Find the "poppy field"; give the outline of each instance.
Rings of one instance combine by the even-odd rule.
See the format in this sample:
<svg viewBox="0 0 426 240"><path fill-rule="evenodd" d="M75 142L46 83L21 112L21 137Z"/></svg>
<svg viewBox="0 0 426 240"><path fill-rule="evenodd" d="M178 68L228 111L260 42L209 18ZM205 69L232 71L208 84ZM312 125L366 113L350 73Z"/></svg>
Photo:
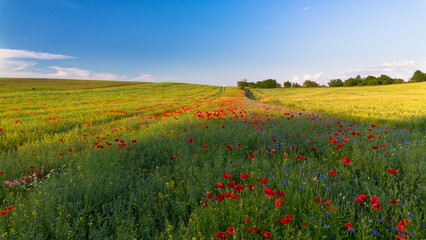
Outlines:
<svg viewBox="0 0 426 240"><path fill-rule="evenodd" d="M0 239L295 239L421 239L426 237L425 220L425 146L424 129L407 121L405 128L393 121L358 121L342 116L321 114L306 108L290 108L251 100L245 97L245 92L234 87L227 87L174 83L145 84L140 85L68 91L17 91L3 92L0 96ZM378 105L384 111L389 111L386 104Z"/></svg>

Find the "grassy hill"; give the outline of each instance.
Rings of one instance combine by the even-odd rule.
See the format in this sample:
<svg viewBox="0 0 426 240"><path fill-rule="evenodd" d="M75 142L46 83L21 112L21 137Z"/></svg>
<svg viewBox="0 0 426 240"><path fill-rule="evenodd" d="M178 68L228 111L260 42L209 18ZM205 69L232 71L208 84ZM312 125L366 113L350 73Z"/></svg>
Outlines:
<svg viewBox="0 0 426 240"><path fill-rule="evenodd" d="M424 129L426 126L426 82L422 83L402 84L382 86L360 87L320 88L290 88L268 89L251 89L252 93L257 100L267 103L285 106L296 109L304 109L308 111L328 114L356 121L373 122L382 124L385 123L401 126L409 126Z"/></svg>
<svg viewBox="0 0 426 240"><path fill-rule="evenodd" d="M244 97L244 92L236 88L176 83L149 83L129 86L63 91L27 91L11 90L0 93L0 239L226 239L378 239L393 239L396 235L419 239L426 234L424 223L425 189L426 183L424 157L425 135L415 130L327 117L250 100Z"/></svg>
<svg viewBox="0 0 426 240"><path fill-rule="evenodd" d="M0 93L7 92L17 92L40 91L54 91L75 90L114 87L136 85L144 84L146 83L140 82L109 81L91 80L83 80L61 79L54 79L32 78L0 78Z"/></svg>

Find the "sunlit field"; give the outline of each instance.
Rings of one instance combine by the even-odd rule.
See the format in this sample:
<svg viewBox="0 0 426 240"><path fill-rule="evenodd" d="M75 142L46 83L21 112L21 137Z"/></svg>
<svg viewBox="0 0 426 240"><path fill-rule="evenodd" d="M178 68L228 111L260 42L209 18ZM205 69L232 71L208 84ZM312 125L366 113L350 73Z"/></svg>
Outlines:
<svg viewBox="0 0 426 240"><path fill-rule="evenodd" d="M426 83L400 84L383 86L349 87L327 88L303 88L253 89L251 91L256 99L266 103L275 104L286 106L291 108L304 109L308 111L318 112L335 115L348 119L373 123L397 125L400 127L412 127L422 129L426 128Z"/></svg>
<svg viewBox="0 0 426 240"><path fill-rule="evenodd" d="M424 83L389 86L401 89L392 93L395 108L388 108L388 100L383 97L374 109L368 107L376 101L355 91L359 88L275 90L255 90L254 95L261 100L269 96L275 100L272 105L247 99L243 91L236 88L174 83L146 84L64 91L58 90L0 91L0 236L4 239L276 239L425 239L425 137L415 120L425 118ZM368 89L387 96L387 86ZM340 95L331 95L328 91L337 91ZM356 111L354 101L361 102ZM408 85L411 90L400 90ZM317 114L321 110L329 115ZM407 126L400 126L407 119Z"/></svg>

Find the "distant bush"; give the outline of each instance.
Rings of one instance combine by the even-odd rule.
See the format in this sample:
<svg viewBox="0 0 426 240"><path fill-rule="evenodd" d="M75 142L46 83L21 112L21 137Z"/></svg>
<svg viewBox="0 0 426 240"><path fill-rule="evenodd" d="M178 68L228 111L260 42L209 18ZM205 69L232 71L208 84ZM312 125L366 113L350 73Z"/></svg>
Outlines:
<svg viewBox="0 0 426 240"><path fill-rule="evenodd" d="M409 82L422 82L426 81L426 73L424 73L419 70L418 70L413 74L412 78L410 78Z"/></svg>
<svg viewBox="0 0 426 240"><path fill-rule="evenodd" d="M274 79L269 79L261 81L255 82L257 83L251 82L249 82L245 79L237 82L237 86L241 89L245 89L246 87L259 88L277 88L282 86Z"/></svg>

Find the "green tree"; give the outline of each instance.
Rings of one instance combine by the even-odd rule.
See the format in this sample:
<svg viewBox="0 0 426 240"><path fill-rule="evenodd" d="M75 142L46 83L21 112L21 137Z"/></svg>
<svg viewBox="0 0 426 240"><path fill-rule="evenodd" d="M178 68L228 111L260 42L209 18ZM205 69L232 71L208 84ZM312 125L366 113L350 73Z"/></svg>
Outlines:
<svg viewBox="0 0 426 240"><path fill-rule="evenodd" d="M303 84L303 87L307 88L318 87L319 87L319 84L314 81L309 80L305 80Z"/></svg>
<svg viewBox="0 0 426 240"><path fill-rule="evenodd" d="M255 84L251 82L249 82L245 79L244 79L240 81L237 81L237 85L240 89L244 90L247 87L251 87Z"/></svg>
<svg viewBox="0 0 426 240"><path fill-rule="evenodd" d="M394 80L393 78L393 84L401 84L406 82L404 80L399 78L395 78Z"/></svg>
<svg viewBox="0 0 426 240"><path fill-rule="evenodd" d="M254 84L254 87L257 88L276 88L277 86L277 81L274 79L266 79L268 80L259 81Z"/></svg>
<svg viewBox="0 0 426 240"><path fill-rule="evenodd" d="M370 75L366 77L363 82L365 83L364 85L374 86L375 85L379 85L379 83L378 79L374 76L373 76Z"/></svg>
<svg viewBox="0 0 426 240"><path fill-rule="evenodd" d="M342 87L343 85L343 81L340 79L331 79L330 82L328 82L329 87Z"/></svg>
<svg viewBox="0 0 426 240"><path fill-rule="evenodd" d="M294 88L300 88L301 86L297 83L293 83L292 86Z"/></svg>
<svg viewBox="0 0 426 240"><path fill-rule="evenodd" d="M356 86L357 84L357 80L354 78L349 78L345 80L343 84L346 88L347 87Z"/></svg>
<svg viewBox="0 0 426 240"><path fill-rule="evenodd" d="M286 83L285 81L283 85L284 87L285 88L290 88L291 86L291 85L290 81L286 81Z"/></svg>
<svg viewBox="0 0 426 240"><path fill-rule="evenodd" d="M409 81L410 82L422 82L426 81L426 73L424 73L419 70L417 70L413 75Z"/></svg>
<svg viewBox="0 0 426 240"><path fill-rule="evenodd" d="M393 83L393 79L390 77L386 75L384 75L382 74L381 76L377 78L378 81L380 85L388 85Z"/></svg>

